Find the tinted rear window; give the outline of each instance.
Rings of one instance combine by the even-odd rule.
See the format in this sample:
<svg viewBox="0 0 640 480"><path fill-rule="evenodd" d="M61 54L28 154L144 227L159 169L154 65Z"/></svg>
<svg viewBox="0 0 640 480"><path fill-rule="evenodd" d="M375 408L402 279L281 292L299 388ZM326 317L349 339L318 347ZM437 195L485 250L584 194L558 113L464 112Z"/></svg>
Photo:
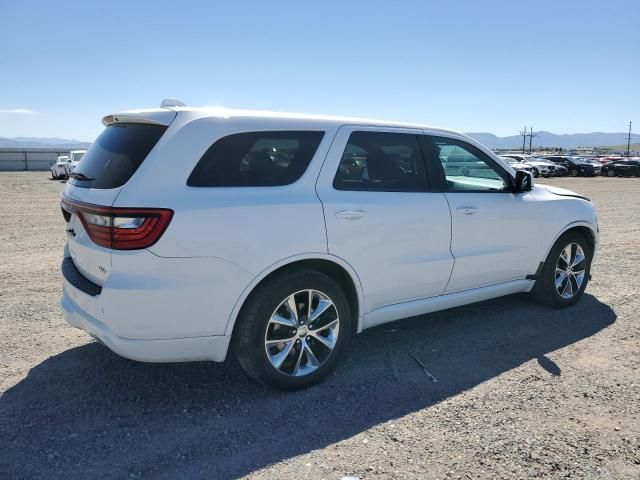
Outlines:
<svg viewBox="0 0 640 480"><path fill-rule="evenodd" d="M125 184L139 167L166 130L167 126L144 124L122 123L108 126L91 146L81 159L75 171L94 179L90 180L71 179L70 183L78 187L102 189L116 188Z"/></svg>
<svg viewBox="0 0 640 480"><path fill-rule="evenodd" d="M308 166L324 134L318 131L270 131L266 132L252 132L229 135L218 140L207 150L194 169L187 182L190 187L239 187L278 186L291 184L300 178Z"/></svg>

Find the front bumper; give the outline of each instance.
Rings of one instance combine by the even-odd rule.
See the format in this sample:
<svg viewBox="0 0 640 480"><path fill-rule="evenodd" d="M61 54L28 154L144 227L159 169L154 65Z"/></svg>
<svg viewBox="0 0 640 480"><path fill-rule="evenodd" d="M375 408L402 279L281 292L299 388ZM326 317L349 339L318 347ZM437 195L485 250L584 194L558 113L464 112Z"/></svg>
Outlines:
<svg viewBox="0 0 640 480"><path fill-rule="evenodd" d="M230 336L214 336L166 339L147 340L123 338L117 335L103 323L82 310L71 298L66 290L76 288L65 282L64 287L65 291L60 302L65 320L71 326L84 330L118 355L137 361L148 362L179 362L207 360L221 362L225 360L230 340Z"/></svg>

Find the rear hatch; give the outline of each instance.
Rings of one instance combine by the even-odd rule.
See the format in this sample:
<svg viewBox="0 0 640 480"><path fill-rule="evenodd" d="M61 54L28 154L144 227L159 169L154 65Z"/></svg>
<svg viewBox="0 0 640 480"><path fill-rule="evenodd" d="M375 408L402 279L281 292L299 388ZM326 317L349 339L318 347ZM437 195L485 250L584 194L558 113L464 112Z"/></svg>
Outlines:
<svg viewBox="0 0 640 480"><path fill-rule="evenodd" d="M177 113L168 109L147 112L116 114L106 117L103 121L106 128L83 156L68 181L62 199L63 214L67 223L67 239L68 251L78 271L92 282L102 287L109 274L111 267L112 236L108 229L114 221L131 228L130 232L135 233L148 224L145 219L145 225L140 224L141 211L133 209L124 209L126 214L116 219L111 208L122 188L145 160L175 117Z"/></svg>

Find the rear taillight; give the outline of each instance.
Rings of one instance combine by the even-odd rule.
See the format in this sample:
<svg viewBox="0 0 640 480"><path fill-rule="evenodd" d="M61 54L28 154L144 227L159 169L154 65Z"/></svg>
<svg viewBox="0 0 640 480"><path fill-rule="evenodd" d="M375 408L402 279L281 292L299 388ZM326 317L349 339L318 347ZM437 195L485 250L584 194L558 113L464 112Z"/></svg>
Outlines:
<svg viewBox="0 0 640 480"><path fill-rule="evenodd" d="M119 250L131 250L148 248L157 242L167 227L173 215L173 211L168 209L148 208L126 208L101 206L80 202L63 197L61 204L63 211L77 214L89 236L94 243L104 247Z"/></svg>

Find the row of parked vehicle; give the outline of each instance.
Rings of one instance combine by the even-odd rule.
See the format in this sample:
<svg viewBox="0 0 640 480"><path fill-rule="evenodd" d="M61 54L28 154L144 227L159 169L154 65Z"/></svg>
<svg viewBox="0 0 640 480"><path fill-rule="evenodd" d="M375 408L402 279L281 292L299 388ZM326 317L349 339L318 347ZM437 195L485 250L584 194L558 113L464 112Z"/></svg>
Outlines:
<svg viewBox="0 0 640 480"><path fill-rule="evenodd" d="M537 156L522 154L505 154L500 157L508 162L515 170L522 170L529 171L535 177L542 176L546 178L553 176L595 176L599 175L612 177L619 176L640 176L640 158L608 157L588 158L575 156L561 155Z"/></svg>
<svg viewBox="0 0 640 480"><path fill-rule="evenodd" d="M63 179L68 178L70 173L74 171L80 160L87 150L71 150L68 156L58 156L56 162L51 164L50 169L52 179Z"/></svg>

